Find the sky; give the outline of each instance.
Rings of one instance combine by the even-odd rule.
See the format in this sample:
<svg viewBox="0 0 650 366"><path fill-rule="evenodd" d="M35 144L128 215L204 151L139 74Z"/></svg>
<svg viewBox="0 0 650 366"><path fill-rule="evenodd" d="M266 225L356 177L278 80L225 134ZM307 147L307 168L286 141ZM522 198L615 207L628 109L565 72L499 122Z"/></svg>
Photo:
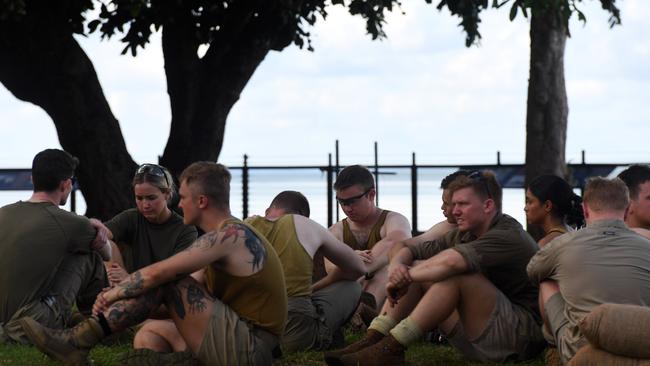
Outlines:
<svg viewBox="0 0 650 366"><path fill-rule="evenodd" d="M529 52L529 20L520 16L510 23L507 8L484 10L480 30L483 37L479 45L466 48L459 19L422 1L404 1L401 11L388 15L385 40L373 41L366 35L363 20L348 15L342 7L331 7L326 21L321 21L312 29L314 53L292 46L281 52L270 52L251 79L229 116L220 161L227 165L242 165L242 156L248 153L250 165L304 165L327 164L327 154L334 152L335 139L340 141L341 164L372 164L374 141L378 142L380 164L409 164L414 151L419 164L494 164L499 150L502 163L523 163L525 158L525 126ZM588 163L650 162L650 21L650 0L620 0L622 25L609 29L607 13L593 0L578 3L587 16L586 26L572 18L571 35L566 44L565 71L569 108L566 154L568 162L579 162L583 149ZM114 115L120 122L129 152L137 163L156 162L166 143L171 119L159 35L155 34L147 48L136 57L119 55L123 46L117 38L101 41L97 35L77 38L95 67ZM39 107L18 100L0 86L0 124L4 137L0 157L0 168L28 168L35 153L47 147L60 147L52 121Z"/></svg>
<svg viewBox="0 0 650 366"><path fill-rule="evenodd" d="M483 36L480 45L466 48L458 19L421 1L403 2L403 13L390 13L386 27L387 39L373 42L365 33L363 20L348 15L341 6L330 8L330 16L312 29L314 53L292 46L281 52L271 52L261 64L230 113L220 161L228 165L241 165L242 154L249 154L250 164L321 164L327 162L327 154L334 151L335 140L339 138L342 163L372 163L374 141L378 142L380 164L408 164L414 151L420 164L495 163L496 151L501 151L502 162L521 163L525 157L525 120L529 55L529 21L521 17L510 23L507 8L485 10L480 30ZM568 161L579 162L581 150L585 150L588 163L650 161L650 109L650 22L650 2L643 0L621 0L622 25L609 30L607 13L600 9L598 0L580 3L588 18L586 26L573 18L565 58L565 72L570 111L566 153ZM121 124L129 152L137 162L155 162L164 149L170 125L170 114L160 46L160 34L156 34L147 48L136 57L119 55L122 45L117 38L101 41L97 35L77 37L95 66L111 108ZM39 107L18 100L0 86L0 123L5 139L0 158L1 168L28 167L34 154L44 148L59 146L52 120Z"/></svg>

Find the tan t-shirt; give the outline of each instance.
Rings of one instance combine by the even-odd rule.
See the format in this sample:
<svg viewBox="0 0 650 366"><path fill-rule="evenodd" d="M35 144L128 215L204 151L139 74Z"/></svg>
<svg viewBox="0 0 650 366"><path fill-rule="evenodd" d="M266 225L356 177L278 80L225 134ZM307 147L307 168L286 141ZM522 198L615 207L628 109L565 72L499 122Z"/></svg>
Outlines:
<svg viewBox="0 0 650 366"><path fill-rule="evenodd" d="M569 323L568 329L564 333L563 339L556 340L562 344L563 356L567 361L574 356L580 345L584 343L577 324L596 306L605 303L617 303L650 306L650 241L628 228L622 220L602 220L588 225L584 228L558 237L547 244L531 259L527 269L531 280L537 283L545 279L552 279L558 281L560 292L566 303L564 314Z"/></svg>
<svg viewBox="0 0 650 366"><path fill-rule="evenodd" d="M391 212L387 210L383 210L378 219L371 229L366 242L362 243L358 243L351 229L347 218L342 220L343 230L343 242L355 250L370 250L375 244L381 240L381 229L383 226L387 216Z"/></svg>
<svg viewBox="0 0 650 366"><path fill-rule="evenodd" d="M96 230L85 217L63 210L49 202L34 203L21 201L0 208L0 265L1 271L0 280L0 323L8 321L19 308L46 295L59 265L64 257L72 253L90 253L90 242L96 237Z"/></svg>

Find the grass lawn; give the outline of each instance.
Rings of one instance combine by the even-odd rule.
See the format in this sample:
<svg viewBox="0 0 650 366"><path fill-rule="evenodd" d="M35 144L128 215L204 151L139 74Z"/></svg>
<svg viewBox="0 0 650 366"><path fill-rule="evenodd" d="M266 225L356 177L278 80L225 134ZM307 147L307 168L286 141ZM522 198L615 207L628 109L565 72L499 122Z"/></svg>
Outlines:
<svg viewBox="0 0 650 366"><path fill-rule="evenodd" d="M420 343L409 348L407 352L407 362L411 365L434 365L455 366L486 365L464 361L452 347L436 345L425 343ZM30 346L0 345L0 365L59 365L59 363L49 359L35 348ZM129 344L111 347L99 346L92 350L90 358L95 366L118 365L119 356L130 349ZM273 364L277 366L294 366L324 365L322 353L314 352L304 352L288 354ZM531 366L544 366L542 355L535 360L524 363L512 363L506 365Z"/></svg>

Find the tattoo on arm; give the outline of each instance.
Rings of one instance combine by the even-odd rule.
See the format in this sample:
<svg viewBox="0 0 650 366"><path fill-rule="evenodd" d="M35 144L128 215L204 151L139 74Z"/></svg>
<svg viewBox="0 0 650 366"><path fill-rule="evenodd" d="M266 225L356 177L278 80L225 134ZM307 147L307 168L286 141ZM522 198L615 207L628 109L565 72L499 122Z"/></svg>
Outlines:
<svg viewBox="0 0 650 366"><path fill-rule="evenodd" d="M158 288L145 293L138 297L122 300L115 303L107 310L108 314L107 319L113 330L120 330L130 326L135 325L145 320L150 316L151 312L159 306L160 298Z"/></svg>
<svg viewBox="0 0 650 366"><path fill-rule="evenodd" d="M202 287L193 284L189 284L186 289L186 298L189 308L190 313L199 313L204 311L207 307L207 306L204 300L207 297Z"/></svg>
<svg viewBox="0 0 650 366"><path fill-rule="evenodd" d="M185 318L185 310L182 298L182 295L177 283L171 283L166 285L164 291L164 298L165 302L169 308L174 310L181 320Z"/></svg>
<svg viewBox="0 0 650 366"><path fill-rule="evenodd" d="M265 259L267 254L264 246L256 235L248 228L244 227L245 235L245 244L247 248L253 256L252 264L253 270L260 267L262 263Z"/></svg>
<svg viewBox="0 0 650 366"><path fill-rule="evenodd" d="M141 293L144 287L144 281L140 272L141 271L135 271L128 279L128 280L121 283L119 285L123 290L124 296L128 298L134 297Z"/></svg>

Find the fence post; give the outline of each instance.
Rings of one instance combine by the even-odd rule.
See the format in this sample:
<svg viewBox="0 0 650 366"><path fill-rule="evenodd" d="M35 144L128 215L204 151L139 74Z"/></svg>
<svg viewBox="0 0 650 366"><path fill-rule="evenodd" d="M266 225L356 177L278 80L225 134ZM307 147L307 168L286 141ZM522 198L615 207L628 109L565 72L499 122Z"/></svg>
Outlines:
<svg viewBox="0 0 650 366"><path fill-rule="evenodd" d="M243 215L242 219L247 218L248 216L248 206L249 184L249 171L247 163L248 156L244 153L244 160L242 170L242 189L243 211Z"/></svg>
<svg viewBox="0 0 650 366"><path fill-rule="evenodd" d="M74 185L73 187L70 195L71 199L70 203L71 205L71 212L75 212L76 214L76 188Z"/></svg>
<svg viewBox="0 0 650 366"><path fill-rule="evenodd" d="M412 153L411 178L411 190L412 212L412 232L414 236L418 233L418 216L417 195L418 197L417 189L418 185L417 184L417 169L415 152Z"/></svg>
<svg viewBox="0 0 650 366"><path fill-rule="evenodd" d="M379 177L378 156L378 144L375 140L374 145L374 162L375 184L375 201L376 199L375 205L379 206Z"/></svg>
<svg viewBox="0 0 650 366"><path fill-rule="evenodd" d="M328 227L332 226L333 222L333 172L332 159L332 155L330 152L328 155L327 178L327 188L326 186L327 194L327 225Z"/></svg>
<svg viewBox="0 0 650 366"><path fill-rule="evenodd" d="M335 175L338 177L339 172L340 168L339 159L339 139L335 140ZM335 214L336 222L340 221L339 220L339 214L338 203L336 207Z"/></svg>

